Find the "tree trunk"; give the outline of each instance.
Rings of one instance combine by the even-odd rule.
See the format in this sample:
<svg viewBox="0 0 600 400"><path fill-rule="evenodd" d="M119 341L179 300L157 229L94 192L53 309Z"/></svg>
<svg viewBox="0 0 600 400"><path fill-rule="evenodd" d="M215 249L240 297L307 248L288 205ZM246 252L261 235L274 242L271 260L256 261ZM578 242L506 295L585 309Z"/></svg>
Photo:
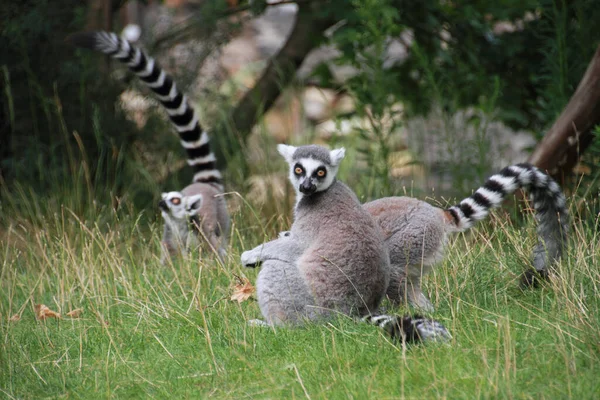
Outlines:
<svg viewBox="0 0 600 400"><path fill-rule="evenodd" d="M565 178L568 177L581 156L593 140L592 128L600 122L600 46L599 46L574 94L561 114L539 144L535 148L528 161L541 169L546 171L564 185Z"/></svg>
<svg viewBox="0 0 600 400"><path fill-rule="evenodd" d="M270 60L262 75L253 88L248 91L238 103L225 122L218 125L214 130L215 139L227 138L227 143L221 142L216 151L218 160L226 160L222 153L225 151L238 152L260 117L266 113L275 102L280 94L295 78L296 72L310 51L320 44L325 30L337 22L334 18L321 16L314 8L319 6L311 3L298 3L298 11L295 24L286 42L276 55ZM231 137L229 133L233 133L236 137Z"/></svg>

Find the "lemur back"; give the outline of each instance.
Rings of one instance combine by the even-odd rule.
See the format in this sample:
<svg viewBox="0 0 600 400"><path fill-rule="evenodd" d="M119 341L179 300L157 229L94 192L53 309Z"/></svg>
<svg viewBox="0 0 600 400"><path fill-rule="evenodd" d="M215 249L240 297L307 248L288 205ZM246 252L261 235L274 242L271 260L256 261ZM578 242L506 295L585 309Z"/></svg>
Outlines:
<svg viewBox="0 0 600 400"><path fill-rule="evenodd" d="M538 224L538 242L533 253L533 270L528 268L523 278L523 283L531 285L533 277L545 276L554 263L560 258L566 245L569 218L565 198L556 182L540 170L528 164L519 164L507 167L487 180L484 185L457 205L444 210L430 205L426 202L406 197L389 197L367 203L363 206L375 219L383 231L390 255L391 279L386 295L394 302L408 301L415 306L428 311L434 309L421 290L420 284L422 276L428 273L442 258L448 234L468 230L476 222L488 216L491 209L500 206L506 197L521 188L528 190L534 207Z"/></svg>
<svg viewBox="0 0 600 400"><path fill-rule="evenodd" d="M426 202L408 197L389 197L380 199L364 204L365 208L380 226L390 255L390 281L387 291L387 297L394 303L408 302L424 311L432 311L433 307L421 291L420 283L422 276L430 272L434 265L442 260L447 237L446 220L443 210L435 207Z"/></svg>
<svg viewBox="0 0 600 400"><path fill-rule="evenodd" d="M159 206L165 221L163 240L163 262L166 254L176 254L205 239L213 250L217 251L221 257L225 254L230 221L223 193L222 176L216 166L216 157L211 150L209 135L199 124L198 115L190 105L186 96L178 90L174 81L154 60L137 47L113 33L103 32L85 32L72 35L68 38L69 42L77 46L100 51L125 64L143 82L155 93L156 97L164 107L179 136L181 143L187 154L187 162L194 170L193 183L179 192L163 193ZM194 207L184 211L182 207L186 202L184 198L195 195ZM194 231L194 237L188 236Z"/></svg>

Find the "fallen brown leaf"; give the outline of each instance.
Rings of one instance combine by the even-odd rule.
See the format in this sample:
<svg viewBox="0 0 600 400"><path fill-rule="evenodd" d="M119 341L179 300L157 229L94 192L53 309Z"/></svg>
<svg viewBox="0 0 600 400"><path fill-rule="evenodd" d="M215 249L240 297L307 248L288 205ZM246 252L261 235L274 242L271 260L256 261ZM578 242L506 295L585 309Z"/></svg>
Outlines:
<svg viewBox="0 0 600 400"><path fill-rule="evenodd" d="M250 298L255 291L255 287L250 283L248 279L244 278L241 278L239 283L234 286L234 291L230 299L233 301L237 301L240 303Z"/></svg>
<svg viewBox="0 0 600 400"><path fill-rule="evenodd" d="M71 318L79 318L83 312L83 309L79 308L78 308L66 313L66 317L67 316Z"/></svg>
<svg viewBox="0 0 600 400"><path fill-rule="evenodd" d="M13 316L9 318L9 321L16 322L16 321L20 321L21 317L19 314L14 314Z"/></svg>
<svg viewBox="0 0 600 400"><path fill-rule="evenodd" d="M36 304L34 307L36 318L40 320L43 320L47 318L55 318L60 319L61 315L58 313L49 309L46 305L42 304Z"/></svg>

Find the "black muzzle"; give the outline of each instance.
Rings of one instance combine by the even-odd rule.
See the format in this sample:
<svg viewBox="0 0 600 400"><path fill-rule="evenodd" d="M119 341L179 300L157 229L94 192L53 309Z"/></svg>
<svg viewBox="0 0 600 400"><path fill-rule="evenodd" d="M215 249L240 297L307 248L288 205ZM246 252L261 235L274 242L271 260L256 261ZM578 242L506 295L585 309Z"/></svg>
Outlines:
<svg viewBox="0 0 600 400"><path fill-rule="evenodd" d="M313 184L310 179L306 179L300 186L299 189L301 193L308 195L315 193L317 189L316 185Z"/></svg>
<svg viewBox="0 0 600 400"><path fill-rule="evenodd" d="M158 205L161 210L167 212L169 211L169 208L165 200L163 199L158 202Z"/></svg>

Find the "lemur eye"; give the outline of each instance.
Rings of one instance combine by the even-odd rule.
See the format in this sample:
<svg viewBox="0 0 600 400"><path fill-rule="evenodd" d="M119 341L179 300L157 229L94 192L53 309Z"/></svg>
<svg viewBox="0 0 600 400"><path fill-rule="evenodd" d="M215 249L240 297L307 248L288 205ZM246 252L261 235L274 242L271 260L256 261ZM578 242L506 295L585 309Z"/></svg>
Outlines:
<svg viewBox="0 0 600 400"><path fill-rule="evenodd" d="M181 203L181 199L179 197L175 197L170 200L172 204L177 205L179 205Z"/></svg>
<svg viewBox="0 0 600 400"><path fill-rule="evenodd" d="M317 176L320 177L324 177L326 175L326 171L322 169L317 171Z"/></svg>
<svg viewBox="0 0 600 400"><path fill-rule="evenodd" d="M296 167L294 171L296 175L301 175L303 173L303 169L300 167Z"/></svg>

